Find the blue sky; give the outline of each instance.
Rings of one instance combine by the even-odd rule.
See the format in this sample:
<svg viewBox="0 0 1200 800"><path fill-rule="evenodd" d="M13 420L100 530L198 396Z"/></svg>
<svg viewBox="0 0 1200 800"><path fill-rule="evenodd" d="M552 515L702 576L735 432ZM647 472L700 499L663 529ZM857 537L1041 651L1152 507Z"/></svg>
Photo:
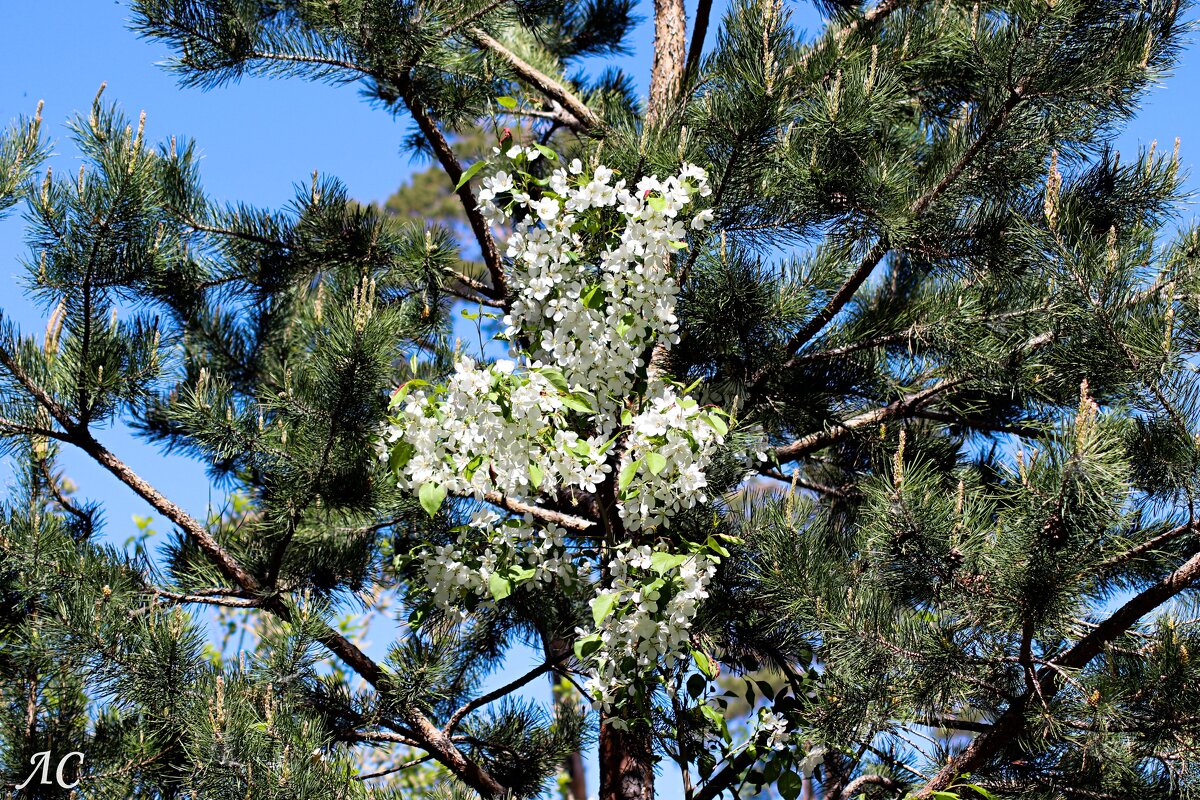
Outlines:
<svg viewBox="0 0 1200 800"><path fill-rule="evenodd" d="M306 82L250 79L211 92L178 88L175 78L157 65L169 55L164 47L138 39L126 28L127 4L110 0L43 0L39 3L4 3L0 25L0 124L20 114L32 114L38 100L45 99L46 131L62 143L53 167L71 175L78 169L60 123L74 113L88 108L101 81L107 81L106 99L119 101L132 117L144 109L148 115L146 137L158 142L174 134L195 139L204 158L201 163L204 186L213 198L278 208L292 198L294 185L307 179L313 170L340 178L360 201L383 201L417 166L402 145L411 125L365 103L354 85L331 86ZM1181 157L1186 168L1200 163L1200 49L1191 48L1174 78L1151 94L1143 109L1117 143L1128 154L1155 138L1167 149L1177 135L1183 138ZM165 458L119 429L100 431L100 438L140 472L193 514L201 515L221 494L209 486L201 466L177 457ZM68 452L62 462L85 498L103 500L109 536L119 543L134 531L131 516L150 514L150 508L87 459ZM28 332L41 333L46 310L33 307L20 293L21 260L26 254L19 213L0 221L0 308ZM648 75L651 26L645 20L633 38L634 54L618 60L643 88ZM797 23L813 29L820 22L809 4L794 5ZM649 18L649 1L643 0L639 13ZM9 469L0 467L0 481L9 481ZM157 519L160 534L169 527Z"/></svg>

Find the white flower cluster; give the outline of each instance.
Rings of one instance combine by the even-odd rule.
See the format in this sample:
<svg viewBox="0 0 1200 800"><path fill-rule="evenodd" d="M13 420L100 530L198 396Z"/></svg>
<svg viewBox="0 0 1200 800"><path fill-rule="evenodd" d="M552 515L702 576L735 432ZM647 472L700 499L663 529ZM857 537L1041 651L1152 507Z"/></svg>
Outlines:
<svg viewBox="0 0 1200 800"><path fill-rule="evenodd" d="M680 216L695 196L711 194L704 169L686 163L677 175L661 180L651 176L641 178L633 188L606 166L598 166L589 177L577 158L566 168L554 169L548 180L548 188L537 201L517 185L512 174L501 171L485 179L478 199L492 222L506 222L518 208L526 212L507 241L507 256L514 262L509 284L515 295L509 312L504 318L506 337L513 342L527 341L532 359L561 367L571 388L588 392L598 397L606 434L616 426L615 410L634 388L635 375L650 347L677 343L675 305L678 286L668 270L669 253L683 247L688 227ZM614 233L607 234L597 259L582 259L579 254L589 247L588 211L614 209L617 213ZM700 231L713 216L708 209L692 217L689 228ZM515 147L508 155L523 155Z"/></svg>
<svg viewBox="0 0 1200 800"><path fill-rule="evenodd" d="M599 646L592 657L597 671L586 686L596 706L608 709L624 700L623 695L634 690L629 681L631 677L651 672L658 666L669 668L688 653L691 626L700 604L708 596L707 587L716 570L714 560L702 554L674 554L662 548L654 550L647 546L623 548L609 564L610 585L596 600L607 603L611 609L600 621L598 628Z"/></svg>
<svg viewBox="0 0 1200 800"><path fill-rule="evenodd" d="M679 396L668 387L631 420L629 446L622 459L622 473L631 472L631 488L624 493L619 508L627 530L631 532L657 527L679 512L707 502L705 470L729 430L720 411L704 409L692 398Z"/></svg>
<svg viewBox="0 0 1200 800"><path fill-rule="evenodd" d="M773 750L783 750L787 748L791 733L787 719L783 716L767 708L760 708L759 715L757 733L766 735L766 747Z"/></svg>
<svg viewBox="0 0 1200 800"><path fill-rule="evenodd" d="M535 181L521 165L553 154L543 148L514 147L506 152L514 167L483 179L480 206L494 225L518 218L507 244L511 304L503 334L522 358L484 366L462 356L445 384L434 388L415 380L403 388L382 448L402 487L417 491L436 508L446 493L484 498L494 491L519 501L574 488L590 495L612 475L611 449L621 428L629 428L619 465L618 507L625 529L632 533L660 527L676 512L708 501L706 469L728 431L725 412L703 408L664 380L639 388L638 374L652 348L677 343L676 283L669 270L670 254L682 248L689 229L700 230L713 216L706 210L687 219L683 213L696 197L710 194L705 171L690 164L664 180L645 176L632 187L603 165L588 174L579 160L553 170L535 199L529 190ZM608 609L591 634L592 689L602 706L616 704L636 679L687 654L691 625L715 568L716 554L673 554L661 546L620 548L608 568L608 588L592 587ZM452 609L475 597L503 598L516 583L533 580L583 585L578 575L596 571L567 557L563 530L531 519L507 520L490 513L476 516L456 541L419 555L434 602Z"/></svg>
<svg viewBox="0 0 1200 800"><path fill-rule="evenodd" d="M582 408L587 399L560 391L546 371L535 369L516 371L511 360L480 366L465 356L456 362L455 371L444 385L429 391L419 387L405 397L401 414L389 427L384 439L390 444L403 441L412 451L398 467L399 486L414 489L431 482L456 495L474 495L481 500L486 492L497 491L515 498L527 498L540 490L549 493L560 487L575 487L593 493L611 467L604 463L605 441L599 435L581 436L570 429L565 416L569 408Z"/></svg>
<svg viewBox="0 0 1200 800"><path fill-rule="evenodd" d="M494 574L510 581L515 575L537 582L546 583L557 580L570 586L578 576L576 565L565 554L565 531L553 524L534 527L531 518L502 520L501 516L489 510L480 510L473 515L469 527L470 537L452 544L442 545L424 553L421 558L425 579L437 604L448 611L460 610L464 601L471 596L487 598Z"/></svg>

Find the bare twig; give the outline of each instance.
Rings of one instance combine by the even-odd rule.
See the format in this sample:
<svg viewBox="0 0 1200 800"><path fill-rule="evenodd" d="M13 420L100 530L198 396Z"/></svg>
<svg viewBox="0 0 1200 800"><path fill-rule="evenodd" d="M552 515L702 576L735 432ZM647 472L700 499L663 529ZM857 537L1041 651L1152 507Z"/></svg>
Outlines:
<svg viewBox="0 0 1200 800"><path fill-rule="evenodd" d="M361 781L382 777L414 767L426 762L434 758L430 753L426 755L406 761L394 767L370 773L355 776L355 779Z"/></svg>
<svg viewBox="0 0 1200 800"><path fill-rule="evenodd" d="M465 704L454 712L443 729L446 735L451 735L462 719L474 711L502 698L555 668L554 662L546 661L521 676L494 690L484 694Z"/></svg>

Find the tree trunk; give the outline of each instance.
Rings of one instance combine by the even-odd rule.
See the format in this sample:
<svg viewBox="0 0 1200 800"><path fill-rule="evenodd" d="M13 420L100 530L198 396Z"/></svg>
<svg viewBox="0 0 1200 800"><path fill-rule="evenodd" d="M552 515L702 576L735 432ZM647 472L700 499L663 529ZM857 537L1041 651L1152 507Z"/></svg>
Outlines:
<svg viewBox="0 0 1200 800"><path fill-rule="evenodd" d="M653 63L650 84L646 122L652 124L676 97L681 87L687 57L686 46L686 17L683 0L654 0L655 31Z"/></svg>
<svg viewBox="0 0 1200 800"><path fill-rule="evenodd" d="M599 753L600 767L600 791L599 800L654 800L654 776L650 733L644 722L633 723L633 730L618 730L602 721L600 733Z"/></svg>

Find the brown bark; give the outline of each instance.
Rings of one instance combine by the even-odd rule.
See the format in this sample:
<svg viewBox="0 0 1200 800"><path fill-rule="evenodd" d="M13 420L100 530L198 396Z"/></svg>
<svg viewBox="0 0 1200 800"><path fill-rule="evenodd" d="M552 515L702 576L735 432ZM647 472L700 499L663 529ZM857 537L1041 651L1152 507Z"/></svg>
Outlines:
<svg viewBox="0 0 1200 800"><path fill-rule="evenodd" d="M654 800L654 779L650 733L643 723L631 723L632 730L618 730L606 723L602 723L600 735L600 800Z"/></svg>
<svg viewBox="0 0 1200 800"><path fill-rule="evenodd" d="M572 800L587 800L586 777L582 752L574 751L564 759L562 767L567 777L567 796ZM550 679L551 691L555 707L557 713L568 700L563 688L564 684L556 673L550 673Z"/></svg>
<svg viewBox="0 0 1200 800"><path fill-rule="evenodd" d="M686 17L683 0L654 0L655 20L654 52L646 120L646 124L653 124L679 93L684 73L687 55L686 28Z"/></svg>

